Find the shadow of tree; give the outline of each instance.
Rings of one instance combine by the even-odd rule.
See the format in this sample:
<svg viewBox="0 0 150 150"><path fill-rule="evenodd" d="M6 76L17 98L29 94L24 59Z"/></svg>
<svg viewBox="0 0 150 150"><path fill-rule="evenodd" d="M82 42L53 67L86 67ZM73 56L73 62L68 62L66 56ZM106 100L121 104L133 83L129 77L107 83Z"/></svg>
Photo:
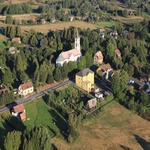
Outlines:
<svg viewBox="0 0 150 150"><path fill-rule="evenodd" d="M50 112L49 113L52 115L53 119L53 122L55 122L55 125L59 128L60 132L66 140L67 136L68 138L68 125L66 121L64 120L62 116L58 114L56 110L52 109L48 111Z"/></svg>
<svg viewBox="0 0 150 150"><path fill-rule="evenodd" d="M137 135L134 135L134 136L137 141L141 146L144 150L150 150L150 142L149 142Z"/></svg>
<svg viewBox="0 0 150 150"><path fill-rule="evenodd" d="M123 145L122 145L119 146L124 150L133 150L128 147Z"/></svg>
<svg viewBox="0 0 150 150"><path fill-rule="evenodd" d="M0 132L0 149L4 149L4 144L3 146L4 142L4 139L8 132L10 132L14 130L12 127L8 125L5 121L1 121Z"/></svg>
<svg viewBox="0 0 150 150"><path fill-rule="evenodd" d="M52 142L52 150L58 150L58 149Z"/></svg>

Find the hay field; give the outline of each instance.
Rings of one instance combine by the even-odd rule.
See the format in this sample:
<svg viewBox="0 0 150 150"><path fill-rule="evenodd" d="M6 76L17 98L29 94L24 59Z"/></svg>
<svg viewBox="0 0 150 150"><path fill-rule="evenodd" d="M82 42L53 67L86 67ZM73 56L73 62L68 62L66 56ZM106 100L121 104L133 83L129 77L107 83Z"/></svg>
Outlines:
<svg viewBox="0 0 150 150"><path fill-rule="evenodd" d="M80 130L80 139L74 143L72 144L68 144L62 140L57 138L53 138L52 141L57 148L57 149L62 150L124 150L122 146L130 148L130 150L140 150L145 149L149 146L150 149L150 143L149 144L146 142L150 142L150 123L137 115L126 109L115 101L113 101L113 102L107 105L106 106L102 112L95 118L97 119L92 119L91 121L84 123L83 124Z"/></svg>
<svg viewBox="0 0 150 150"><path fill-rule="evenodd" d="M21 26L23 32L24 31L29 31L30 29L34 29L34 30L39 32L46 33L50 30L61 30L65 28L69 28L71 26L83 28L88 28L93 29L100 28L100 26L90 23L82 21L75 21L71 22L67 22L53 23L41 25L25 26Z"/></svg>
<svg viewBox="0 0 150 150"><path fill-rule="evenodd" d="M144 17L140 16L131 16L127 18L122 17L118 16L117 17L113 17L114 19L120 21L120 22L129 23L134 23L143 21Z"/></svg>

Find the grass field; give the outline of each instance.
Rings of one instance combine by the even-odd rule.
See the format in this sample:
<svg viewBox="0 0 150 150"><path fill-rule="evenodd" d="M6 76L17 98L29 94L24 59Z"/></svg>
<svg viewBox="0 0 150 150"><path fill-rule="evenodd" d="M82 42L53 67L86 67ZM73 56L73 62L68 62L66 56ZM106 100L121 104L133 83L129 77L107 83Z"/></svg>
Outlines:
<svg viewBox="0 0 150 150"><path fill-rule="evenodd" d="M146 141L150 141L150 122L149 122L134 114L130 111L126 109L115 101L113 101L113 102L107 105L106 106L102 112L97 116L89 121L82 124L82 126L80 130L80 140L75 143L71 145L67 144L66 142L62 141L57 138L53 138L53 140L52 141L59 150L90 150L124 150L123 147L127 147L133 150L140 150L144 149L144 145L146 148Z"/></svg>
<svg viewBox="0 0 150 150"><path fill-rule="evenodd" d="M64 22L54 23L41 25L25 26L21 26L22 30L24 31L28 31L32 29L33 29L38 32L46 33L50 30L63 30L65 28L69 28L70 26L79 27L83 29L83 28L87 28L94 29L100 28L100 26L90 23L82 21L73 21L71 22Z"/></svg>
<svg viewBox="0 0 150 150"><path fill-rule="evenodd" d="M96 22L96 24L102 27L107 28L113 28L115 26L115 22Z"/></svg>
<svg viewBox="0 0 150 150"><path fill-rule="evenodd" d="M29 119L24 122L24 125L28 128L34 128L32 127L41 125L44 126L48 128L51 135L52 136L58 132L59 130L63 131L67 129L67 124L63 118L54 110L52 109L48 106L45 103L42 99L39 99L26 104L25 105L26 110L26 114ZM62 122L63 124L63 125L61 124Z"/></svg>

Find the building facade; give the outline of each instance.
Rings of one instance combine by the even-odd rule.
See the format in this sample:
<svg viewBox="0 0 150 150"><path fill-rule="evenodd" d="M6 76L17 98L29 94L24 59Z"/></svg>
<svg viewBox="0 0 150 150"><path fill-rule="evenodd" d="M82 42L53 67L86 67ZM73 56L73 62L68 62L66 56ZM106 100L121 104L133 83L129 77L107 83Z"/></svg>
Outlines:
<svg viewBox="0 0 150 150"><path fill-rule="evenodd" d="M32 82L27 82L25 83L20 85L18 89L18 94L24 96L25 96L34 92L34 88Z"/></svg>
<svg viewBox="0 0 150 150"><path fill-rule="evenodd" d="M98 51L94 56L94 65L98 65L103 63L103 55L101 51Z"/></svg>
<svg viewBox="0 0 150 150"><path fill-rule="evenodd" d="M88 92L92 91L91 90L94 86L94 72L92 71L88 68L84 69L76 74L76 85L81 88Z"/></svg>

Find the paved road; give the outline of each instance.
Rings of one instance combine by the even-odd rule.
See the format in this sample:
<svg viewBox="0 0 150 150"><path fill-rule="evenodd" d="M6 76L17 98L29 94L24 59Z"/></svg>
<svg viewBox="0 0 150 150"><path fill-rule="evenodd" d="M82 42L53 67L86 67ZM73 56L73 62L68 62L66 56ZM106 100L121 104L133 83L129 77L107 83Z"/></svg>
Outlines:
<svg viewBox="0 0 150 150"><path fill-rule="evenodd" d="M15 103L20 104L25 103L32 100L36 99L43 96L48 93L53 91L63 86L68 84L72 84L73 82L70 80L66 81L65 81L57 85L52 87L40 92L35 94L28 97L19 99L13 103L8 105L7 107L0 108L0 112L2 112L8 110L12 108L17 104Z"/></svg>

